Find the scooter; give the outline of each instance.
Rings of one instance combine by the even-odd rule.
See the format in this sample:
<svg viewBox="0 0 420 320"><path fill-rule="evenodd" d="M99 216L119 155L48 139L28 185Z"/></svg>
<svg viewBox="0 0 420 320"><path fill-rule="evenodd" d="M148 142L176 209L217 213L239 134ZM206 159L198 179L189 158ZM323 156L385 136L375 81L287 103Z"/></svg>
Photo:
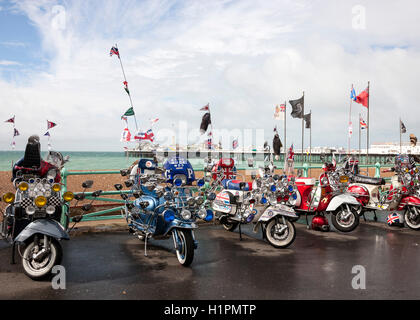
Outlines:
<svg viewBox="0 0 420 320"><path fill-rule="evenodd" d="M224 179L222 182L224 190L218 194L212 204L212 208L215 210L217 218L227 231L234 231L239 225L239 235L242 240L241 224L254 223L253 233L257 233L260 226L264 237L273 246L277 248L285 248L291 245L295 239L296 231L293 220L298 218L293 208L278 201L279 195L284 195L288 192L279 175L269 176L260 172L260 178L257 179L254 173L252 177L254 182L249 183L236 180ZM257 210L256 205L261 204L262 209Z"/></svg>
<svg viewBox="0 0 420 320"><path fill-rule="evenodd" d="M383 178L375 178L365 177L355 174L354 165L356 162L352 159L348 159L346 166L350 172L349 177L353 183L349 185L348 192L353 194L361 204L360 215L364 215L365 211L374 211L375 222L377 219L376 210L385 210L401 214L402 218L402 223L405 222L409 228L416 230L420 230L420 198L418 191L420 186L419 171L408 155L400 155L395 157L395 166L388 170L382 170L382 172L392 172L396 173L391 177L391 185L389 190L382 189L385 182Z"/></svg>
<svg viewBox="0 0 420 320"><path fill-rule="evenodd" d="M123 183L132 190L128 195L122 192L123 187L120 183L113 186L118 190L125 201L125 205L122 214L126 220L129 227L129 232L144 241L145 256L147 256L147 243L149 239L166 239L172 236L178 261L182 266L188 266L192 263L194 256L194 251L199 246L195 238L194 231L198 227L195 220L200 219L210 222L213 218L213 211L209 209L210 202L217 196L213 193L207 193L201 190L205 180L198 180L197 185L199 189L198 194L194 194L192 183L195 179L194 173L189 162L182 158L176 157L170 159L165 163L164 168L158 168L154 160L142 159L137 166L126 170L121 170L121 175L131 177ZM130 197L135 197L134 201L130 201Z"/></svg>
<svg viewBox="0 0 420 320"><path fill-rule="evenodd" d="M295 181L297 188L297 197L294 201L294 208L298 214L305 214L306 222L309 228L308 215L314 215L311 225L313 230L329 231L330 227L327 219L324 214L331 213L331 220L335 228L342 232L351 232L359 225L359 216L358 212L361 205L353 195L346 193L348 180L348 176L342 174L341 170L336 170L336 165L332 163L325 163L323 166L323 172L320 176L318 186L314 178L296 178Z"/></svg>

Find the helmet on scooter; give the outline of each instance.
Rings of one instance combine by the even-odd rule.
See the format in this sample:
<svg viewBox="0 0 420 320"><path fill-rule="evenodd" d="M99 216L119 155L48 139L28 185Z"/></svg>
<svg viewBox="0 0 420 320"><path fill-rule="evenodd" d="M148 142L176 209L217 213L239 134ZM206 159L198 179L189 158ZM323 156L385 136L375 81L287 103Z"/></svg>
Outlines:
<svg viewBox="0 0 420 320"><path fill-rule="evenodd" d="M393 226L402 227L404 226L404 221L403 217L400 213L394 212L392 213L390 213L387 217L387 223L389 226Z"/></svg>
<svg viewBox="0 0 420 320"><path fill-rule="evenodd" d="M181 179L184 185L191 185L194 180L195 182L195 175L192 166L188 160L181 157L176 157L176 156L169 159L164 163L165 175L168 183L173 183L177 179Z"/></svg>
<svg viewBox="0 0 420 320"><path fill-rule="evenodd" d="M324 231L329 231L330 228L328 220L325 216L319 215L315 215L312 220L311 226L313 230Z"/></svg>

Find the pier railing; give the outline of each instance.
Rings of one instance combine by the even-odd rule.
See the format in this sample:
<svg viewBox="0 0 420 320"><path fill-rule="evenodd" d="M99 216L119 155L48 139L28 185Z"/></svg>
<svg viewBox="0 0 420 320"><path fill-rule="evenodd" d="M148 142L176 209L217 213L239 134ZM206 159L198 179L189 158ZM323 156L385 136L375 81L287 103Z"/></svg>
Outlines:
<svg viewBox="0 0 420 320"><path fill-rule="evenodd" d="M121 214L115 215L109 215L110 213L119 212L124 208L123 204L124 200L113 198L109 198L104 196L119 195L120 191L104 191L101 193L101 197L95 198L96 200L114 203L118 206L112 208L85 214L84 213L82 221L98 221L103 220L118 219L122 218ZM120 170L96 171L69 171L64 168L61 172L63 186L62 191L67 192L67 180L68 176L85 175L97 175L120 174ZM308 177L311 169L322 169L322 165L312 165L305 163L302 165L293 166L295 170L302 170L302 177ZM382 165L378 162L373 165L359 165L359 168L375 168L375 177L380 177L380 172L381 168L389 168L389 165ZM63 206L63 211L61 222L66 228L68 226L68 222L66 218L67 207ZM89 200L95 199L92 197L92 192L85 192L86 199ZM244 167L237 167L238 171L255 169L256 168ZM282 170L284 168L279 166L280 162L275 164L278 170ZM202 172L205 170L201 168L193 170L196 172ZM121 192L127 194L132 192L129 190L122 190ZM389 180L389 178L385 178L385 180Z"/></svg>

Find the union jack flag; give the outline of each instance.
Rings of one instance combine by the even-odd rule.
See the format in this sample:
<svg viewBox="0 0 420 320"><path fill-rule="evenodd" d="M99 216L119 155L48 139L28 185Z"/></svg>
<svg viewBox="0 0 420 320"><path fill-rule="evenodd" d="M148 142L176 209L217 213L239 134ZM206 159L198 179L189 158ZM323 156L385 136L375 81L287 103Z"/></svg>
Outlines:
<svg viewBox="0 0 420 320"><path fill-rule="evenodd" d="M236 149L238 146L238 138L237 138L233 140L232 145L233 149Z"/></svg>
<svg viewBox="0 0 420 320"><path fill-rule="evenodd" d="M293 143L290 148L288 153L287 158L291 160L294 160L294 156L293 145Z"/></svg>
<svg viewBox="0 0 420 320"><path fill-rule="evenodd" d="M118 56L119 59L120 57L118 48L113 46L110 51L110 56L114 55L114 54Z"/></svg>
<svg viewBox="0 0 420 320"><path fill-rule="evenodd" d="M151 128L144 133L145 132L139 132L135 135L134 139L137 140L150 140L152 143L154 140L154 134Z"/></svg>
<svg viewBox="0 0 420 320"><path fill-rule="evenodd" d="M387 219L387 223L390 224L395 223L393 222L397 222L398 224L399 220L399 215L395 213L388 215Z"/></svg>
<svg viewBox="0 0 420 320"><path fill-rule="evenodd" d="M14 129L14 133L13 137L19 136L20 135L19 131L15 128Z"/></svg>

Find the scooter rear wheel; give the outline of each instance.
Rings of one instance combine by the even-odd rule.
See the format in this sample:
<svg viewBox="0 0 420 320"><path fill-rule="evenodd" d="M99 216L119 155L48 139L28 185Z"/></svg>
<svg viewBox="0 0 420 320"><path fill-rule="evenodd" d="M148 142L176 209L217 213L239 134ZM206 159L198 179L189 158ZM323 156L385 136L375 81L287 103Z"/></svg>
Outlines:
<svg viewBox="0 0 420 320"><path fill-rule="evenodd" d="M222 224L225 229L226 230L232 232L238 227L239 223L240 222L232 222L230 223L222 223Z"/></svg>
<svg viewBox="0 0 420 320"><path fill-rule="evenodd" d="M410 229L416 230L420 230L420 210L415 207L409 206L406 210L404 216L404 218L405 222Z"/></svg>

